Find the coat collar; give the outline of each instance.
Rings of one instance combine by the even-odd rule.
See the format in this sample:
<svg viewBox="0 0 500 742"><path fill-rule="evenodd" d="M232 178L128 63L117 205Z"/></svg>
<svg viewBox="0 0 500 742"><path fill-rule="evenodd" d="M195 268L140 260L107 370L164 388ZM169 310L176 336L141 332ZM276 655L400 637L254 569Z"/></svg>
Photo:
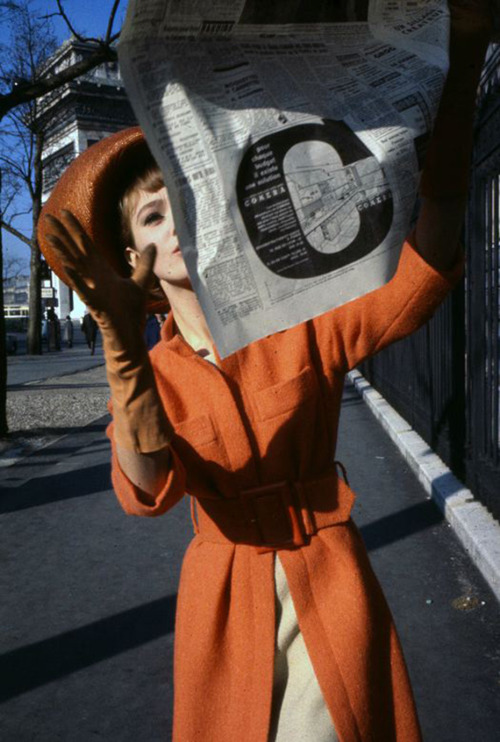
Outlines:
<svg viewBox="0 0 500 742"><path fill-rule="evenodd" d="M169 349L178 354L187 357L187 356L196 355L196 353L192 347L184 340L179 331L175 322L173 312L170 311L161 329L161 339L165 342Z"/></svg>
<svg viewBox="0 0 500 742"><path fill-rule="evenodd" d="M201 357L189 344L183 337L179 331L174 318L173 312L170 311L161 329L161 339L169 350L183 357L190 357L195 356L200 359ZM223 362L215 347L215 364L219 369ZM207 360L206 362L214 365L212 362Z"/></svg>

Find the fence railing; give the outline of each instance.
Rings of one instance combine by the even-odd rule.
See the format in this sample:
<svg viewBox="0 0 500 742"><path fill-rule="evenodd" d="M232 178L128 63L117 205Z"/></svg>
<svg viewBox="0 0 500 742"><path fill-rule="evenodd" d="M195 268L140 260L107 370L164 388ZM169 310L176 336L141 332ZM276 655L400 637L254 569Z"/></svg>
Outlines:
<svg viewBox="0 0 500 742"><path fill-rule="evenodd" d="M500 291L499 287L500 229L500 71L500 51L492 58L496 63L489 80L484 82L477 128L471 194L466 226L467 254L467 288L466 292L467 314L466 398L467 418L467 478L473 490L496 515L500 515L500 474L499 387L500 382L499 333Z"/></svg>
<svg viewBox="0 0 500 742"><path fill-rule="evenodd" d="M465 377L464 348L465 334L463 328L464 306L464 289L460 284L437 311L429 323L411 336L390 347L363 364L362 371L369 380L452 469L461 477L465 477Z"/></svg>
<svg viewBox="0 0 500 742"><path fill-rule="evenodd" d="M364 365L362 370L370 381L407 420L488 508L500 520L500 387L499 330L500 296L500 47L492 48L482 77L472 172L471 195L466 222L465 239L467 258L465 279L445 302L428 325L414 335L387 349Z"/></svg>

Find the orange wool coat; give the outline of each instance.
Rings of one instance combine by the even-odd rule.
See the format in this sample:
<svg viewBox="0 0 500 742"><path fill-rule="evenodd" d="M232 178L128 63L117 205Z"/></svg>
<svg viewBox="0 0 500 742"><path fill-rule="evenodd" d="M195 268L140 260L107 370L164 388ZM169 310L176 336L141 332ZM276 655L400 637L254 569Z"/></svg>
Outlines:
<svg viewBox="0 0 500 742"><path fill-rule="evenodd" d="M345 373L362 360L420 327L433 313L460 274L460 267L446 275L434 271L406 242L395 277L382 288L308 322L256 342L220 362L217 367L197 355L176 332L172 318L164 325L162 341L150 352L160 394L177 434L172 443L173 465L166 485L154 500L133 486L121 471L114 451L112 474L115 490L126 513L148 516L161 515L187 493L197 498L200 529L188 548L183 564L178 599L175 647L174 742L267 742L270 717L275 635L274 550L265 543L282 538L288 524L287 507L296 543L278 547L305 643L341 742L418 742L420 734L404 660L388 608L358 532L349 517L353 493L332 471ZM256 517L255 499L249 510L248 498L260 495ZM262 486L294 482L269 489L269 498ZM276 501L285 502L280 515Z"/></svg>

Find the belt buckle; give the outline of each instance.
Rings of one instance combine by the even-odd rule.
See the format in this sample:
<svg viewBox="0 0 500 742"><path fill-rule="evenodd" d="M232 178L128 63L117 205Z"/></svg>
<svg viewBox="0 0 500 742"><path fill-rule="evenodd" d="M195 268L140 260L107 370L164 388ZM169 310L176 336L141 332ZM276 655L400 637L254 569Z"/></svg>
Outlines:
<svg viewBox="0 0 500 742"><path fill-rule="evenodd" d="M299 505L295 502L293 486L287 480L277 483L248 489L240 492L240 497L246 512L247 519L259 539L259 547L275 548L291 546L298 547L306 545L309 539L304 526ZM266 540L263 525L260 519L257 501L267 497L277 497L282 509L289 532L289 538L279 542Z"/></svg>

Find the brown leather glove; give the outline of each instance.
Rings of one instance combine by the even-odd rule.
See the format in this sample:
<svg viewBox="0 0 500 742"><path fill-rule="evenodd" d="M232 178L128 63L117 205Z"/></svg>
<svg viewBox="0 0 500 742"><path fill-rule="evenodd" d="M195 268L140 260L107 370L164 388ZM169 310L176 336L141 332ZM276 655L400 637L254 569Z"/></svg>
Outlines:
<svg viewBox="0 0 500 742"><path fill-rule="evenodd" d="M479 80L492 30L491 0L449 0L450 18L450 65L422 175L420 190L422 196L433 199L445 199L463 197L467 194L473 137L473 119Z"/></svg>
<svg viewBox="0 0 500 742"><path fill-rule="evenodd" d="M107 375L112 397L115 441L120 447L140 453L151 453L166 448L173 435L173 430L159 397L153 371L143 337L147 290L152 278L152 270L156 252L155 245L149 245L142 254L131 278L121 278L101 256L75 217L68 211L61 211L61 220L49 215L45 217L52 233L46 237L58 253L74 289L88 306L102 333Z"/></svg>

